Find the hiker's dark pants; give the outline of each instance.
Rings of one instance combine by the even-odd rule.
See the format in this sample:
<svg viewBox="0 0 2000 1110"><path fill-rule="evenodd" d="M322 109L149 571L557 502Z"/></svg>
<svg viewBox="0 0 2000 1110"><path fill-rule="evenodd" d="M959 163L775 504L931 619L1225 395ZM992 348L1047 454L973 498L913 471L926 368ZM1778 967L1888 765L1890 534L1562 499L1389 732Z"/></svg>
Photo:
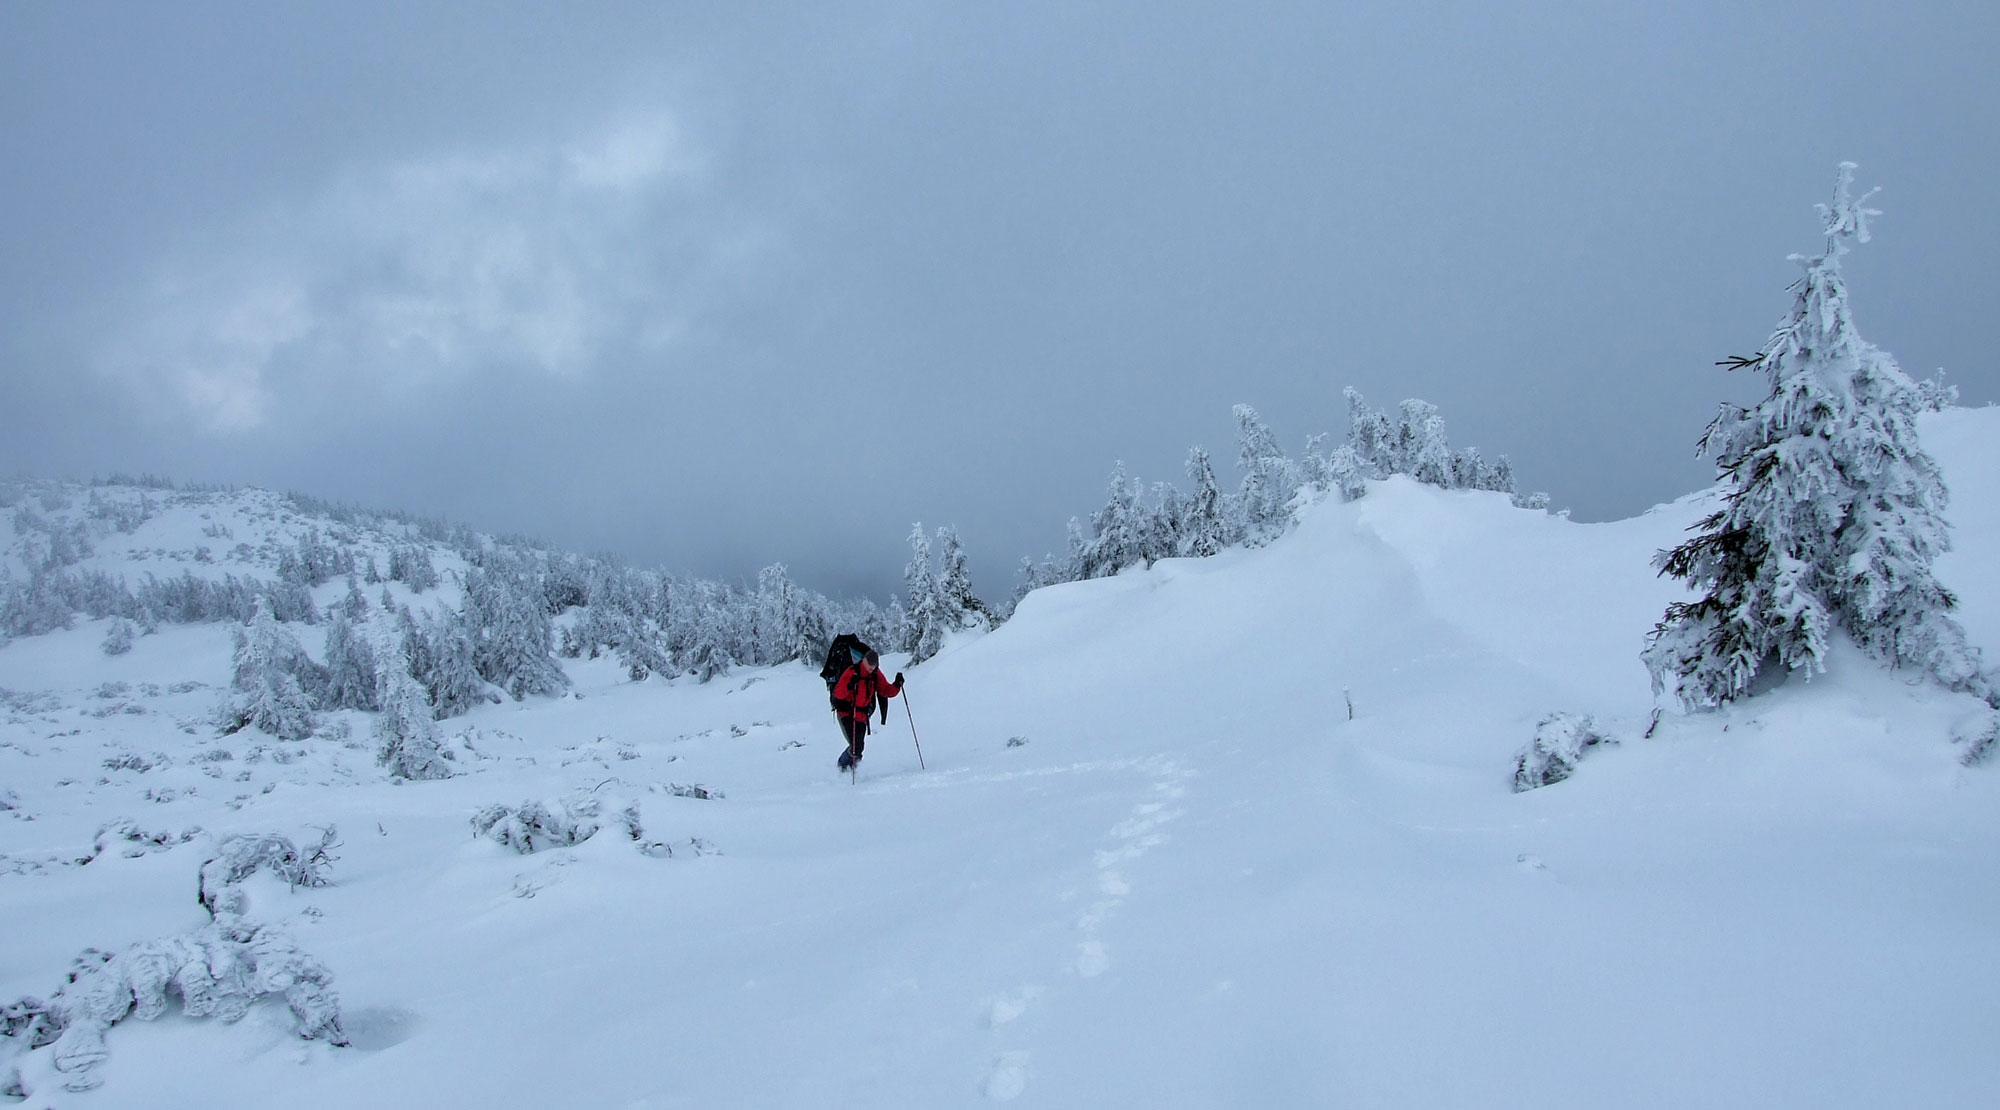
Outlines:
<svg viewBox="0 0 2000 1110"><path fill-rule="evenodd" d="M868 718L856 718L840 717L839 721L843 736L854 756L858 758L862 755L869 727Z"/></svg>

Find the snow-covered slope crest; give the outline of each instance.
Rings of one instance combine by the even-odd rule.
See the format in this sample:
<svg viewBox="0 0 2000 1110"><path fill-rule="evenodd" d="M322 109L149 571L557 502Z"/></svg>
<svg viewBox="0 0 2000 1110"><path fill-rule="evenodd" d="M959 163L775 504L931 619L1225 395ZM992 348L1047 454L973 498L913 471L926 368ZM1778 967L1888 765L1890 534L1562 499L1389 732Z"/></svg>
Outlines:
<svg viewBox="0 0 2000 1110"><path fill-rule="evenodd" d="M76 617L130 617L150 632L159 626L244 618L260 596L285 620L311 620L346 590L350 574L377 599L386 593L401 605L434 586L451 587L452 571L466 568L459 551L493 542L460 526L399 514L367 513L259 489L183 489L160 485L19 480L0 483L0 598L0 635L25 636L70 627Z"/></svg>
<svg viewBox="0 0 2000 1110"><path fill-rule="evenodd" d="M86 625L0 647L0 685L13 691L0 732L0 918L10 923L0 1000L52 991L83 944L114 952L201 928L200 866L229 835L279 834L306 845L339 828L324 887L260 887L252 909L333 975L348 1046L301 1041L281 1003L264 1001L236 1026L173 1019L112 1026L88 1106L469 1105L936 1107L1016 1100L1025 1105L1538 1107L1986 1105L2000 1078L1984 1043L2000 988L1990 937L2000 874L2000 773L1958 766L1949 736L1971 705L1846 653L1825 673L1715 713L1658 720L1638 649L1675 591L1647 563L1702 513L1697 497L1615 524L1582 525L1511 507L1503 497L1387 481L1354 503L1320 505L1273 545L1036 591L1008 624L919 666L849 786L819 681L803 668L741 669L714 683L631 681L610 659L567 661L573 696L483 706L449 723L459 775L392 786L358 741L324 735L298 744L180 732L157 708L178 681L215 681L227 655L156 651L172 628L109 657ZM1975 640L1993 650L2000 614L1984 570L2000 552L2000 413L1931 417L1924 430L1953 487L1958 549L1939 567ZM1563 782L1515 794L1512 757L1553 712L1588 714L1615 739ZM3 1047L0 1069L61 1096L41 1057ZM473 821L503 811L541 837L495 837Z"/></svg>

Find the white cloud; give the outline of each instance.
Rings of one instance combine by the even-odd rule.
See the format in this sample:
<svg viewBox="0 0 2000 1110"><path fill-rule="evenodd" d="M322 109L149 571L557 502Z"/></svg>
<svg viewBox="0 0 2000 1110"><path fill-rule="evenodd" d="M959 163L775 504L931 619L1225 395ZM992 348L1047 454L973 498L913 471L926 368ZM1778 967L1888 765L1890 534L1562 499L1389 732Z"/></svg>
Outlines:
<svg viewBox="0 0 2000 1110"><path fill-rule="evenodd" d="M565 379L586 376L609 355L634 348L657 352L778 254L780 240L708 187L708 160L669 113L626 117L570 143L453 154L351 172L302 202L279 205L165 261L127 326L113 330L99 361L109 374L215 430L239 430L265 423L288 390L366 389L387 393L497 367L528 368Z"/></svg>

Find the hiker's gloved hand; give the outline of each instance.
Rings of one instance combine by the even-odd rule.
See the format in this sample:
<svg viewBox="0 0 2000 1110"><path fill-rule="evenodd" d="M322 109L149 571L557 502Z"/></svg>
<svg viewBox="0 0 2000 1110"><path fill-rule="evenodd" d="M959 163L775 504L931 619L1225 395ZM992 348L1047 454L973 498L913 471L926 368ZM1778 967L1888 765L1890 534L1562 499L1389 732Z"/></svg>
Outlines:
<svg viewBox="0 0 2000 1110"><path fill-rule="evenodd" d="M900 690L904 684L904 676L902 672L898 672L894 679L893 685Z"/></svg>

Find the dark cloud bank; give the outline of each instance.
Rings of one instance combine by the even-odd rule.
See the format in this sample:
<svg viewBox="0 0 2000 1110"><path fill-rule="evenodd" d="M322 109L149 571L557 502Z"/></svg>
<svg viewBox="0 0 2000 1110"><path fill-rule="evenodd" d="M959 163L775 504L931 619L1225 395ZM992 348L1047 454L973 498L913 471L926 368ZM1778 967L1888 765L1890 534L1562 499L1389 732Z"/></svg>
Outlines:
<svg viewBox="0 0 2000 1110"><path fill-rule="evenodd" d="M6 235L0 263L0 468L54 476L136 472L302 489L325 497L423 511L704 574L738 576L780 559L815 588L883 594L894 586L911 520L960 526L982 591L1005 594L1016 559L1060 546L1065 518L1096 506L1114 459L1145 479L1176 479L1191 444L1230 456L1230 405L1255 404L1291 445L1345 426L1340 390L1351 383L1379 405L1418 395L1439 404L1456 442L1511 455L1522 481L1588 520L1631 514L1708 481L1690 446L1717 402L1755 389L1710 364L1755 349L1789 305L1790 254L1819 248L1812 209L1850 158L1886 213L1849 269L1861 330L1921 377L1943 366L1971 404L2000 394L1980 323L1997 298L1990 196L2000 136L1987 44L2000 40L2000 8L1857 3L1746 5L1161 5L519 6L12 5L0 10Z"/></svg>

